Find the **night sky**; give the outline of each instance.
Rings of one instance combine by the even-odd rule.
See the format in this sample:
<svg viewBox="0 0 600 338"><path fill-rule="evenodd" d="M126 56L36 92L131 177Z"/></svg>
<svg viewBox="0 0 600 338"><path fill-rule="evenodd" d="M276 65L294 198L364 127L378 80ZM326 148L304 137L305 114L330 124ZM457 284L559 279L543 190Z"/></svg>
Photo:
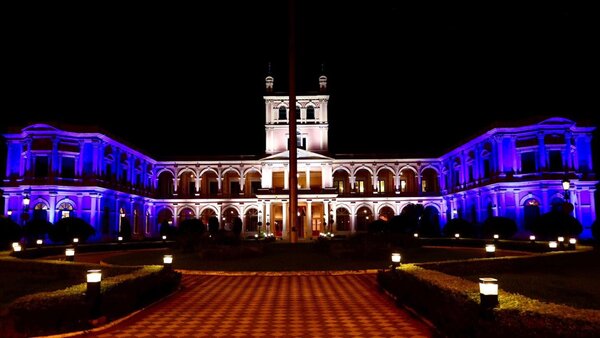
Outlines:
<svg viewBox="0 0 600 338"><path fill-rule="evenodd" d="M500 3L471 6L421 4L408 6L399 1L350 2L298 0L295 12L297 19L297 94L318 90L318 78L322 71L329 77L330 111L330 150L334 153L391 153L406 156L435 156L497 125L515 125L517 121L537 121L557 115L599 126L598 91L598 21L593 10L580 4L529 5ZM264 80L270 63L276 91L288 91L288 11L286 1L247 1L242 5L222 1L213 3L170 4L149 2L109 7L96 3L29 5L4 9L2 24L2 90L0 127L4 130L10 126L52 121L100 128L158 159L210 155L261 154L264 150Z"/></svg>

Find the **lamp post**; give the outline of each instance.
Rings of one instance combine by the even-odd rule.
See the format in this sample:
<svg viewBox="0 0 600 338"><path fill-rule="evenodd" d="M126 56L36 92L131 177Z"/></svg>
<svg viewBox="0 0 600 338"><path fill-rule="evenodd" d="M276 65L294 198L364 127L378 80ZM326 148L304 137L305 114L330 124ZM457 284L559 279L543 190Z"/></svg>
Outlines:
<svg viewBox="0 0 600 338"><path fill-rule="evenodd" d="M565 202L569 202L569 197L570 181L569 182L568 178L564 178L561 183L564 191L564 196Z"/></svg>
<svg viewBox="0 0 600 338"><path fill-rule="evenodd" d="M486 244L485 249L486 253L486 257L491 258L491 257L495 257L495 253L496 249L494 244Z"/></svg>
<svg viewBox="0 0 600 338"><path fill-rule="evenodd" d="M488 277L479 278L480 300L480 304L483 309L487 310L491 309L495 307L499 304L498 299L498 283L497 279Z"/></svg>
<svg viewBox="0 0 600 338"><path fill-rule="evenodd" d="M65 257L66 261L68 261L73 262L75 259L75 249L73 248L67 248L65 251Z"/></svg>
<svg viewBox="0 0 600 338"><path fill-rule="evenodd" d="M391 268L394 272L399 265L400 265L401 259L401 254L396 252L395 252L391 254L391 259L392 263Z"/></svg>
<svg viewBox="0 0 600 338"><path fill-rule="evenodd" d="M172 269L173 255L164 255L163 258L163 268L167 271L173 270Z"/></svg>
<svg viewBox="0 0 600 338"><path fill-rule="evenodd" d="M29 213L30 197L28 193L26 192L24 196L22 201L23 203L23 209L21 215L21 219L22 225L25 225L25 223L29 218Z"/></svg>
<svg viewBox="0 0 600 338"><path fill-rule="evenodd" d="M577 239L575 238L571 238L570 237L569 242L568 248L572 250L575 250L576 248Z"/></svg>
<svg viewBox="0 0 600 338"><path fill-rule="evenodd" d="M101 310L100 304L101 300L101 283L102 275L101 270L87 270L86 278L87 282L86 298L91 304L90 313L92 318L99 318Z"/></svg>

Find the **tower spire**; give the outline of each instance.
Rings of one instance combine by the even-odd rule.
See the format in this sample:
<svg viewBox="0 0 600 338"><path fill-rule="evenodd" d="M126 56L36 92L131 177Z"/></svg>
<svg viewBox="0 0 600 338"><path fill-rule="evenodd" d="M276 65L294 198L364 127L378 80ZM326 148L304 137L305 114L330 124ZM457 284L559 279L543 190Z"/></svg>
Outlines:
<svg viewBox="0 0 600 338"><path fill-rule="evenodd" d="M271 66L271 62L268 62L268 65L267 76L265 79L266 92L268 93L272 93L273 91L273 85L274 79L272 76Z"/></svg>
<svg viewBox="0 0 600 338"><path fill-rule="evenodd" d="M327 78L324 74L324 65L322 62L321 67L321 75L319 78L319 83L320 93L326 93L327 89Z"/></svg>

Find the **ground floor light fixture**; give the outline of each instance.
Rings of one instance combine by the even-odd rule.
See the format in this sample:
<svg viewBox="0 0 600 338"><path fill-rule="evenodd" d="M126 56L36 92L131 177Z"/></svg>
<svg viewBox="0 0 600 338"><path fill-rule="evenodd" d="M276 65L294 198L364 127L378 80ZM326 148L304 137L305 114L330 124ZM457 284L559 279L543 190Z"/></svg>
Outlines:
<svg viewBox="0 0 600 338"><path fill-rule="evenodd" d="M65 250L65 257L66 261L69 261L73 262L75 259L75 249L73 248L68 248L66 249Z"/></svg>
<svg viewBox="0 0 600 338"><path fill-rule="evenodd" d="M486 253L486 257L495 257L495 255L496 249L494 244L486 244L485 249Z"/></svg>
<svg viewBox="0 0 600 338"><path fill-rule="evenodd" d="M173 256L171 255L164 255L163 258L163 265L164 269L171 270L172 268Z"/></svg>
<svg viewBox="0 0 600 338"><path fill-rule="evenodd" d="M480 304L483 309L491 309L495 307L499 304L498 299L498 280L495 278L487 277L479 278L480 300Z"/></svg>

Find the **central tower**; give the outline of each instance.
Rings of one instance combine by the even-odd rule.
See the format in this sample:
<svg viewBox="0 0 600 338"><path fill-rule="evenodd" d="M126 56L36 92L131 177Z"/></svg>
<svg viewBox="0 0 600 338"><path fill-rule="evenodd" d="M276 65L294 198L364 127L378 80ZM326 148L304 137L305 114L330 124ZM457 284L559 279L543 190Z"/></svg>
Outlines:
<svg viewBox="0 0 600 338"><path fill-rule="evenodd" d="M312 95L296 95L297 137L298 148L317 153L325 154L328 153L328 119L327 108L329 96L326 94L327 84L327 77L323 75L319 77L319 92ZM288 150L289 134L289 95L278 95L273 92L274 77L268 75L265 80L266 87L265 104L265 128L266 144L265 154L272 154L279 153Z"/></svg>

